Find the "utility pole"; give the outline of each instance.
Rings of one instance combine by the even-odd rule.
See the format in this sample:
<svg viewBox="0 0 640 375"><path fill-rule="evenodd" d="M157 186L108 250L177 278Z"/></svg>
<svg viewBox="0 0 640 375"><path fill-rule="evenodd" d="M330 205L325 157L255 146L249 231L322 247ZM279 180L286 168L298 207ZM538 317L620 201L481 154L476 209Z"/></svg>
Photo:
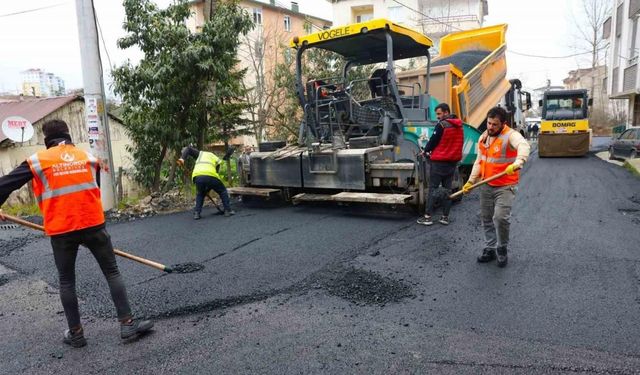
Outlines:
<svg viewBox="0 0 640 375"><path fill-rule="evenodd" d="M104 87L96 21L93 0L75 0L80 44L81 64L83 76L85 107L85 117L91 153L100 161L100 178L103 209L108 210L114 208L117 204L115 191L116 187L106 104L106 98Z"/></svg>

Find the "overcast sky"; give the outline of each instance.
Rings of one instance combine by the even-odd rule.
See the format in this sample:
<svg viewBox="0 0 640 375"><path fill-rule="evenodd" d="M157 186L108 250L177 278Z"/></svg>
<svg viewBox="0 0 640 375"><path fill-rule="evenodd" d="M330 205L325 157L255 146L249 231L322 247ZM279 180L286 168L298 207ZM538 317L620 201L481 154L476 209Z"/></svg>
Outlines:
<svg viewBox="0 0 640 375"><path fill-rule="evenodd" d="M1 0L0 5L0 49L2 57L0 61L0 92L20 90L20 72L30 68L40 68L59 76L65 81L67 89L82 87L82 81L75 4L74 0L23 0L19 1ZM509 78L520 78L527 88L544 86L547 79L551 79L552 84L560 84L569 70L590 66L588 55L562 59L548 59L519 56L514 53L549 56L564 56L583 51L576 40L575 24L582 17L580 0L541 0L535 1L489 0L489 15L485 20L485 25L504 23L509 24L507 37ZM124 10L119 0L95 0L95 7L104 37L107 54L101 44L103 62L105 67L106 81L110 82L108 75L109 59L112 64L119 64L129 58L135 61L140 55L133 50L118 50L116 40L124 34L121 27L124 19ZM324 0L298 0L301 12L331 20L331 4ZM157 0L158 5L165 6L172 0ZM289 5L289 1L277 0L281 3Z"/></svg>

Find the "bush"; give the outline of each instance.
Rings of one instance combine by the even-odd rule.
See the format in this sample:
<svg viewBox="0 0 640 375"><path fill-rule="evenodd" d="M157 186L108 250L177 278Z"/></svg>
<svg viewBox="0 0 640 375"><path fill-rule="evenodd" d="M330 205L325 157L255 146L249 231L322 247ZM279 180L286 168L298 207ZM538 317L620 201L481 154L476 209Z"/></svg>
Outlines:
<svg viewBox="0 0 640 375"><path fill-rule="evenodd" d="M40 216L41 214L39 208L37 204L20 204L16 205L8 206L3 207L3 212L10 215L15 216Z"/></svg>
<svg viewBox="0 0 640 375"><path fill-rule="evenodd" d="M226 187L237 186L239 183L239 177L237 169L237 158L231 158L230 162L231 164L231 185ZM222 160L219 173L222 180L225 184L225 186L228 185L228 179L227 162Z"/></svg>

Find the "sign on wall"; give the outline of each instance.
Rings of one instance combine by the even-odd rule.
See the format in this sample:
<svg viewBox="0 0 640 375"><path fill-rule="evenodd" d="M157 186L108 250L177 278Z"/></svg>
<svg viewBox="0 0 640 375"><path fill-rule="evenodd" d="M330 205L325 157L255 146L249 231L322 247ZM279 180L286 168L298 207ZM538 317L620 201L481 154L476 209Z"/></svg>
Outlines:
<svg viewBox="0 0 640 375"><path fill-rule="evenodd" d="M18 116L9 116L2 121L1 129L5 136L15 142L21 143L29 141L34 135L34 129L32 125L29 121L22 117Z"/></svg>

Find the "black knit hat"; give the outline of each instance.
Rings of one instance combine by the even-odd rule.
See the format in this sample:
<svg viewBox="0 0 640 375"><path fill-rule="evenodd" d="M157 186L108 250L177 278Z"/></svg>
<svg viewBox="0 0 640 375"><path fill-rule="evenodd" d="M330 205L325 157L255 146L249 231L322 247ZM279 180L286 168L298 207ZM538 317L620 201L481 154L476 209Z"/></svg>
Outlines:
<svg viewBox="0 0 640 375"><path fill-rule="evenodd" d="M69 129L67 125L64 121L60 120L50 120L43 124L43 132L45 137L48 137L52 135L60 134L64 134L69 135Z"/></svg>

